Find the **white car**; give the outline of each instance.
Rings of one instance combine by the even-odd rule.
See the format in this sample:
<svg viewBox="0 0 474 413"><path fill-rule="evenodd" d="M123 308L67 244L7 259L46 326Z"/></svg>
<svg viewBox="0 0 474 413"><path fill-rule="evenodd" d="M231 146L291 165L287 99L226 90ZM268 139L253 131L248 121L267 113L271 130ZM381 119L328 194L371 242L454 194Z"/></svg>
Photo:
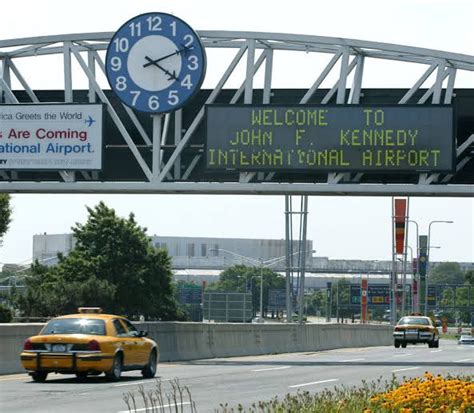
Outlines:
<svg viewBox="0 0 474 413"><path fill-rule="evenodd" d="M474 338L472 335L468 334L463 334L459 337L458 341L458 344L469 344L474 345Z"/></svg>

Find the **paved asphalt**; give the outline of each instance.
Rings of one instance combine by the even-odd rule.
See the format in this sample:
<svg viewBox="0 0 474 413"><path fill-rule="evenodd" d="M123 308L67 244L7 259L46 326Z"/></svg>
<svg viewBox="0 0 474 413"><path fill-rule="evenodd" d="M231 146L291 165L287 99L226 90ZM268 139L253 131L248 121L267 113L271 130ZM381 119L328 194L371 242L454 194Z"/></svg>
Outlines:
<svg viewBox="0 0 474 413"><path fill-rule="evenodd" d="M213 412L222 402L234 407L239 403L247 405L259 400L267 400L277 396L282 397L289 392L294 393L299 389L314 392L340 385L359 385L362 379L375 380L381 376L388 379L394 374L399 378L421 376L425 371L444 374L451 373L474 374L474 347L459 346L453 340L442 340L439 349L431 349L426 345L410 345L404 349L396 349L391 346L343 349L317 352L226 358L173 363L160 363L157 368L164 392L169 392L170 382L177 377L181 384L189 387L198 412ZM89 378L82 382L77 381L74 376L50 375L45 383L34 383L27 374L0 376L0 409L1 413L112 412L129 412L122 396L130 391L137 393L140 383L147 392L156 388L156 380L144 380L138 372L124 373L122 380L116 383L107 382L103 376ZM144 412L141 397L137 395L137 412ZM188 404L183 411L190 411Z"/></svg>

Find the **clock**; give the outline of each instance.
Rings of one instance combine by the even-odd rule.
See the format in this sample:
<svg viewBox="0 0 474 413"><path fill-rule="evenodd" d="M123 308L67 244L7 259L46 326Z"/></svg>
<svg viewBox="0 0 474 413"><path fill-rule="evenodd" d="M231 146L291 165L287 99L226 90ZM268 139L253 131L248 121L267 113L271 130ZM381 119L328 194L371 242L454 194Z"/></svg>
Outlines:
<svg viewBox="0 0 474 413"><path fill-rule="evenodd" d="M113 36L107 49L106 60L106 76L111 87L122 102L128 106L139 111L155 114L171 112L184 106L200 88L204 78L206 65L205 51L198 35L189 25L182 20L170 14L156 12L139 15L131 19L121 26Z"/></svg>

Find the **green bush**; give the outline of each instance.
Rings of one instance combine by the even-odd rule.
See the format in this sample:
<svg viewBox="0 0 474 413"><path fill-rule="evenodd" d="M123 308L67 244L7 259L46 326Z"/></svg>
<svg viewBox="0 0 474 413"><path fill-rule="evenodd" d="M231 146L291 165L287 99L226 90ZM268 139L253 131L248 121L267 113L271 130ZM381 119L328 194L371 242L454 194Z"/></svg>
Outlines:
<svg viewBox="0 0 474 413"><path fill-rule="evenodd" d="M0 304L0 323L10 323L13 317L12 311L8 308Z"/></svg>

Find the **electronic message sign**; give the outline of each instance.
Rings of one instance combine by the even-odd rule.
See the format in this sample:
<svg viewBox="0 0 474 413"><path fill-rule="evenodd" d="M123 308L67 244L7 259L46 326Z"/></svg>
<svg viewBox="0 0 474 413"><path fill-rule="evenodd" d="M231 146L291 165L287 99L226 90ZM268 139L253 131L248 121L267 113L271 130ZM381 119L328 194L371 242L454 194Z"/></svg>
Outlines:
<svg viewBox="0 0 474 413"><path fill-rule="evenodd" d="M14 105L0 105L0 170L100 170L102 166L102 146L103 104L42 104L26 105L16 104Z"/></svg>
<svg viewBox="0 0 474 413"><path fill-rule="evenodd" d="M210 105L206 107L207 131L206 164L208 170L267 171L297 171L392 172L451 172L454 165L454 130L453 107L445 105L416 106L404 105L383 106L341 105L300 106Z"/></svg>

